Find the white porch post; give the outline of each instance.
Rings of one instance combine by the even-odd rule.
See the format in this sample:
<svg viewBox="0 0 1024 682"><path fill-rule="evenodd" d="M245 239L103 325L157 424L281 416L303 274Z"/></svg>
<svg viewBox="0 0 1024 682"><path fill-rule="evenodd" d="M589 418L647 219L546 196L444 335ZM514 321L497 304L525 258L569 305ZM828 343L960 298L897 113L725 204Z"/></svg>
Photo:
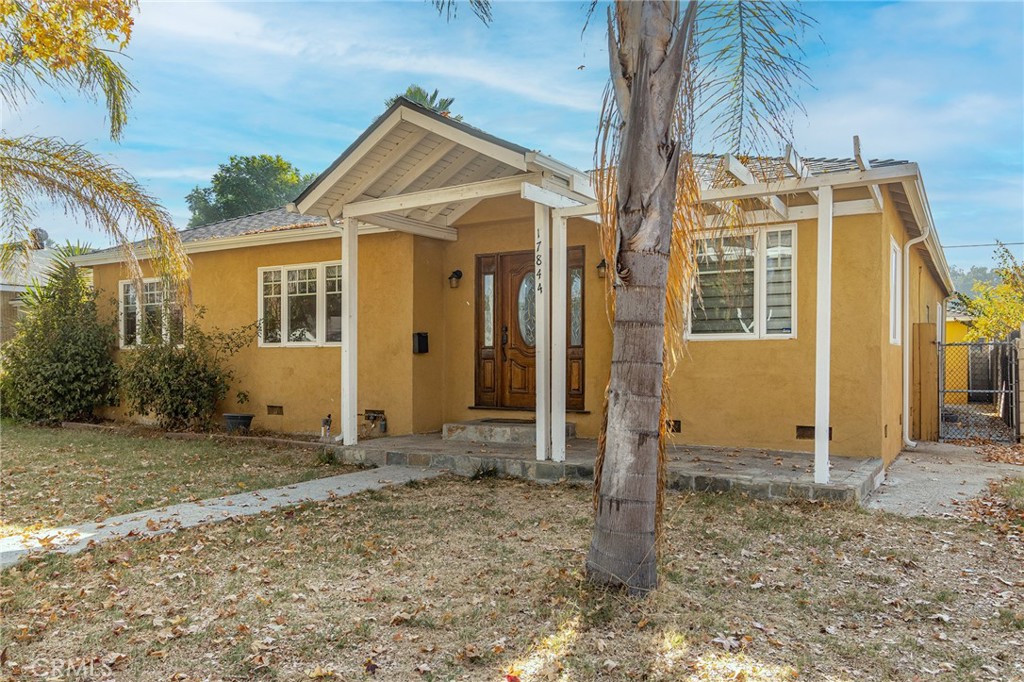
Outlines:
<svg viewBox="0 0 1024 682"><path fill-rule="evenodd" d="M341 368L341 412L340 417L342 438L345 445L355 445L358 441L357 399L358 367L358 236L356 219L350 217L344 219L342 246L342 345Z"/></svg>
<svg viewBox="0 0 1024 682"><path fill-rule="evenodd" d="M550 270L548 263L550 248L550 213L548 207L536 203L534 207L535 233L535 254L534 269L535 279L536 365L535 373L536 389L536 460L548 460L551 438L550 412L551 408L550 321L550 288L549 284Z"/></svg>
<svg viewBox="0 0 1024 682"><path fill-rule="evenodd" d="M818 204L816 281L816 313L815 320L816 336L815 359L815 409L814 474L815 483L826 484L829 480L829 452L831 319L833 204L833 187L825 185L819 189Z"/></svg>
<svg viewBox="0 0 1024 682"><path fill-rule="evenodd" d="M558 462L564 462L566 453L566 340L567 280L567 219L556 210L552 226L552 262L550 282L552 287L551 340L551 426L552 460Z"/></svg>

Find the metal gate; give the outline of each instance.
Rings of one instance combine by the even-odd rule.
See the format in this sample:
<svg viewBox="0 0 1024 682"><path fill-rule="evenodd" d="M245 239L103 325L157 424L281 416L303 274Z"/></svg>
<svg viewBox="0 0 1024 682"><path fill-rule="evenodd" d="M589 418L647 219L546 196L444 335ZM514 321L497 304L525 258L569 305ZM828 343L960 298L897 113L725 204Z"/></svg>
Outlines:
<svg viewBox="0 0 1024 682"><path fill-rule="evenodd" d="M1020 382L1016 342L939 343L939 384L940 440L978 439L1016 443L1020 436Z"/></svg>

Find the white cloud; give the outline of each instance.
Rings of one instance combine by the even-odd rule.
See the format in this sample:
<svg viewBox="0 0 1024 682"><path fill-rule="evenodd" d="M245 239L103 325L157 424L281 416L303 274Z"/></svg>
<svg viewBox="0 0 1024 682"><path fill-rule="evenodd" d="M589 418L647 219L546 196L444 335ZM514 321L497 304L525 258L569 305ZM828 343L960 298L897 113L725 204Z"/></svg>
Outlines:
<svg viewBox="0 0 1024 682"><path fill-rule="evenodd" d="M197 44L210 51L223 47L239 48L282 55L295 55L302 51L305 42L293 40L284 40L269 29L267 21L254 13L243 11L215 2L154 2L143 2L137 23L136 38L142 40L156 37ZM190 45L188 49L195 49L195 45Z"/></svg>

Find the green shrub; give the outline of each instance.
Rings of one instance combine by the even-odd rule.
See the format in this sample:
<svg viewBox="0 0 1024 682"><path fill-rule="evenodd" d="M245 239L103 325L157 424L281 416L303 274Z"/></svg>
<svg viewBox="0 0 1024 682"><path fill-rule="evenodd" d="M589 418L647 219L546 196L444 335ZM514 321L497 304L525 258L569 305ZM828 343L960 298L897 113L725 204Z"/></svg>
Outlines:
<svg viewBox="0 0 1024 682"><path fill-rule="evenodd" d="M24 420L54 423L62 421L92 419L94 408L110 404L115 394L116 372L111 353L117 338L113 322L100 322L96 302L97 296L79 268L70 263L69 257L89 251L86 247L70 245L58 248L48 272L48 282L44 285L33 284L21 297L26 315L18 324L15 337L3 346L0 376L0 404L5 415Z"/></svg>
<svg viewBox="0 0 1024 682"><path fill-rule="evenodd" d="M122 394L131 414L153 414L161 428L169 430L205 430L210 428L217 404L226 397L235 377L233 369L227 364L227 359L249 344L256 336L257 325L253 324L226 332L218 330L207 332L198 325L203 312L198 310L195 319L185 323L182 344L162 342L136 347L122 353L120 375ZM244 402L244 393L238 395Z"/></svg>

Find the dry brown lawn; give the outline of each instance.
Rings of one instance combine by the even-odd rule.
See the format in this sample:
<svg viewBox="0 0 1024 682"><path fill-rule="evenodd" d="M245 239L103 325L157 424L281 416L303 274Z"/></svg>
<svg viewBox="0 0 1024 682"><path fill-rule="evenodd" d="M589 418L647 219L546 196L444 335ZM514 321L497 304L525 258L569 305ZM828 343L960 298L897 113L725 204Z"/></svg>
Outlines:
<svg viewBox="0 0 1024 682"><path fill-rule="evenodd" d="M211 440L170 440L155 432L119 433L33 427L4 421L0 430L0 537L71 523L94 520L180 502L281 485L351 471L351 468L322 465L316 451L251 443L229 443Z"/></svg>
<svg viewBox="0 0 1024 682"><path fill-rule="evenodd" d="M581 571L591 527L590 490L579 487L543 486L504 480L446 478L146 540L111 544L77 557L51 557L7 571L0 579L6 674L21 680L48 673L139 680L276 679L529 681L534 680L1024 680L1024 550L1020 539L968 522L910 520L843 507L755 502L730 496L668 494L659 591L642 600L587 585Z"/></svg>

